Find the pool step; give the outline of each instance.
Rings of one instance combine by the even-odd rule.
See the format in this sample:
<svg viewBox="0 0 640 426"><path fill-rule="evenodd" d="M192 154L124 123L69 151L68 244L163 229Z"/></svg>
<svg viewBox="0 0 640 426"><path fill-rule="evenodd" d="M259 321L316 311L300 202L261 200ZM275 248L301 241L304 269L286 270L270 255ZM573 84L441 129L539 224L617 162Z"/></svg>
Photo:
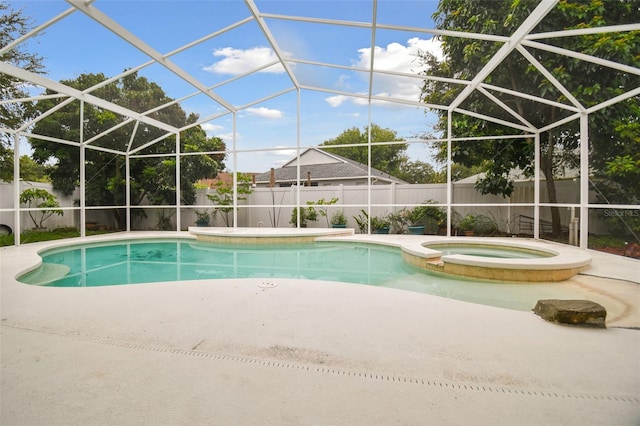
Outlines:
<svg viewBox="0 0 640 426"><path fill-rule="evenodd" d="M70 272L70 268L68 266L59 264L53 264L43 263L35 270L25 276L20 278L21 281L27 284L44 286L64 277Z"/></svg>
<svg viewBox="0 0 640 426"><path fill-rule="evenodd" d="M425 265L425 269L434 271L443 272L444 270L444 262L440 259L442 258L435 258L431 259L426 259Z"/></svg>

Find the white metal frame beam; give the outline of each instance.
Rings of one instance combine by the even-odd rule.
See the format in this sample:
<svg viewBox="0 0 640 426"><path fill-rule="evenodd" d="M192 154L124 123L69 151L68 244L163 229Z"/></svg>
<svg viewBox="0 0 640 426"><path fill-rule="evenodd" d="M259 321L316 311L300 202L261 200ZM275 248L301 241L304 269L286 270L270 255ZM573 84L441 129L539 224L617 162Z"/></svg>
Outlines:
<svg viewBox="0 0 640 426"><path fill-rule="evenodd" d="M541 133L576 120L580 120L581 144L581 182L580 191L581 233L580 246L587 247L588 209L592 207L588 202L588 122L589 114L640 94L640 87L587 108L537 60L530 50L535 49L595 64L622 73L640 76L640 68L545 44L546 39L640 30L640 23L537 33L530 33L557 4L559 0L542 0L530 15L511 36L470 33L378 23L377 0L369 0L372 7L371 19L365 22L264 13L253 0L243 0L249 16L165 54L161 54L93 5L93 0L66 0L72 7L1 48L0 55L41 33L78 10L148 57L148 61L82 91L0 61L0 71L21 80L50 90L56 93L1 101L0 105L65 97L58 104L18 129L0 129L15 137L14 177L19 181L19 138L30 137L79 147L82 159L87 148L125 156L128 182L130 178L130 158L144 157L144 149L173 135L177 136L175 153L155 154L155 156L176 156L176 179L178 190L176 208L180 219L180 158L194 153L182 153L180 149L180 132L230 114L233 118L233 143L230 151L233 155L233 169L237 173L237 154L241 152L258 152L266 149L243 149L237 146L237 115L239 111L294 91L297 95L296 146L299 154L302 147L300 139L300 122L301 94L303 90L328 93L361 99L367 101L369 130L368 147L379 144L371 141L370 129L372 109L378 102L393 103L424 108L446 110L449 119L447 137L448 154L447 171L448 178L447 205L449 220L452 209L451 174L451 142L459 140L472 140L533 137L536 150L534 162L536 185L533 206L535 210L534 237L539 237L539 209L548 205L540 202L540 185L539 154ZM395 31L479 40L502 44L498 51L471 81L399 72L374 68L377 30ZM248 23L255 23L278 59L213 85L209 87L171 61L170 57ZM273 34L267 20L283 20L323 25L370 29L371 58L368 69L288 57ZM97 89L156 63L195 88L195 92L140 113L122 107L91 94ZM28 128L73 101L94 105L124 117L124 121L87 139L81 129L80 142L27 133ZM489 84L486 80L515 50L520 54L547 79L568 101L563 103ZM464 86L451 105L433 105L407 99L373 94L374 82L377 75L386 75L438 81ZM220 87L280 63L294 86L238 106L214 91ZM299 83L295 71L295 63L365 73L368 77L368 91L359 94ZM223 110L179 128L149 117L152 113L201 95L206 96ZM495 137L453 138L451 120L454 113L464 114L509 127L524 134ZM500 93L559 108L570 114L538 129L500 98ZM462 108L464 101L475 91L485 96L518 121L512 122ZM132 122L136 124L122 151L96 146L99 139ZM145 124L163 130L165 134L140 146L132 148L139 124ZM130 213L130 188L127 184L127 229L131 230ZM237 225L237 200L234 200L234 226ZM20 223L19 204L15 209L16 223ZM86 207L81 201L81 218ZM85 111L81 108L81 123ZM368 210L372 207L369 195ZM18 192L14 196L17 204Z"/></svg>
<svg viewBox="0 0 640 426"><path fill-rule="evenodd" d="M475 90L477 86L485 80L507 57L522 41L526 36L557 4L558 0L542 0L540 4L536 7L509 39L477 74L472 80L471 84L464 89L452 103L449 107L453 110L459 107L462 102Z"/></svg>
<svg viewBox="0 0 640 426"><path fill-rule="evenodd" d="M299 89L300 85L295 75L286 61L285 55L284 54L261 14L253 0L244 0L247 6L267 40L271 48L279 60L288 76L296 89Z"/></svg>
<svg viewBox="0 0 640 426"><path fill-rule="evenodd" d="M209 90L198 80L144 42L92 5L80 0L66 0L72 5L121 38L152 59L157 63L163 66L176 75L225 108L231 111L235 111L234 107L224 99Z"/></svg>
<svg viewBox="0 0 640 426"><path fill-rule="evenodd" d="M0 71L24 81L28 81L51 90L68 96L72 98L86 102L124 116L128 116L145 123L173 133L177 131L175 127L112 103L90 94L88 94L42 76L0 61Z"/></svg>

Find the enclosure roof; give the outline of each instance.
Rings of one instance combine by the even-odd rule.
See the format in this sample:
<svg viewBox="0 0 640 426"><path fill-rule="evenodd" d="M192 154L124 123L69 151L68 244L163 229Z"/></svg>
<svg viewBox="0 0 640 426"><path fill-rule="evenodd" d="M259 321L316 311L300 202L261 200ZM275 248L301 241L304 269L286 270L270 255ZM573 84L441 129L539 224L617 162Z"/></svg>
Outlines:
<svg viewBox="0 0 640 426"><path fill-rule="evenodd" d="M640 30L640 23L539 33L535 29L557 6L558 0L542 1L511 35L461 33L436 30L429 16L417 17L408 8L406 14L388 12L417 2L395 2L380 0L328 3L321 13L309 14L305 8L313 2L288 2L249 0L229 2L142 2L145 7L166 8L166 22L149 25L136 2L110 2L106 0L68 0L60 3L60 11L46 20L38 22L33 30L0 49L0 55L24 43L36 44L65 24L69 45L60 47L60 55L67 49L79 49L90 35L72 32L68 25L76 20L89 21L104 40L103 44L87 47L102 50L112 59L114 69L125 70L107 75L109 83L136 72L163 86L170 80L179 86L169 103L148 110L134 111L101 98L97 95L100 84L81 91L42 75L35 74L0 61L0 72L13 76L35 87L33 97L3 101L9 104L45 99L41 88L48 89L55 105L49 112L61 109L70 103L81 101L112 112L124 119L120 124L71 143L101 150L99 139L117 127L131 126L131 142L140 123L165 131L163 138L226 116L232 117L290 93L313 92L332 96L336 102L345 97L367 104L393 104L440 109L470 115L503 124L520 133L546 130L640 94L640 88L634 88L615 97L588 104L578 98L536 59L535 51L567 56L585 66L597 66L612 72L640 76L639 67L556 47L548 41L560 37L578 37L590 34ZM420 88L424 79L438 79L417 65L414 73L395 69L393 61L380 61L380 45L393 46L394 40L437 37L443 35L467 38L501 46L477 75L467 80L449 79L451 83L465 88L447 105L426 105L421 102ZM559 102L539 94L521 93L491 84L491 75L509 55L520 55L549 80L556 93L563 94L567 101ZM566 113L543 128L537 128L504 101L505 96L520 98L542 105L556 105ZM156 111L175 103L187 108L196 98L201 106L197 122L181 127L159 120ZM465 100L475 95L488 97L509 114L510 120L488 116L481 111L465 110ZM370 54L356 64L337 60L337 52L352 38L359 38ZM234 60L234 52L254 52L256 56L243 71L224 72L223 68ZM392 78L417 88L413 95L385 93L382 82ZM206 25L198 27L199 36L185 40L185 34L194 34L189 25L206 14ZM140 153L146 147L130 142L114 151L132 154ZM1 130L24 135L48 112L19 128ZM216 50L216 54L225 55L225 60L209 66L213 43L228 50ZM323 56L313 46L330 42L335 55ZM253 86L257 74L270 76L272 83ZM89 64L83 64L83 55L78 55L71 69L84 70ZM240 87L251 86L254 98L238 96ZM338 84L345 76L363 81L361 85ZM330 37L338 28L350 34L341 41ZM150 36L151 32L162 35L160 42ZM223 3L226 14L217 13Z"/></svg>

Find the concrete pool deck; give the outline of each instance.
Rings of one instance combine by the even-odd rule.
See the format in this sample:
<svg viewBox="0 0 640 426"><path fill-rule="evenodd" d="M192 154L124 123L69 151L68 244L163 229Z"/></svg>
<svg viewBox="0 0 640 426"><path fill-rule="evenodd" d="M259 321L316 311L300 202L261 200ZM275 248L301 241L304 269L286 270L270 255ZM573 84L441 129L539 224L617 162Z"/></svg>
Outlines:
<svg viewBox="0 0 640 426"><path fill-rule="evenodd" d="M35 251L52 243L38 243L0 249L1 332L0 423L4 425L35 424L359 424L637 424L640 416L640 330L622 328L590 329L565 327L546 323L532 313L495 308L399 290L336 283L285 279L204 281L90 288L50 288L19 284L13 277L32 264ZM614 279L622 280L618 296L637 309L640 305L640 262L590 251L593 258L591 268L575 278L606 289ZM620 326L633 326L636 319L631 312ZM370 238L407 238L403 236L378 236ZM94 241L114 236L87 239Z"/></svg>

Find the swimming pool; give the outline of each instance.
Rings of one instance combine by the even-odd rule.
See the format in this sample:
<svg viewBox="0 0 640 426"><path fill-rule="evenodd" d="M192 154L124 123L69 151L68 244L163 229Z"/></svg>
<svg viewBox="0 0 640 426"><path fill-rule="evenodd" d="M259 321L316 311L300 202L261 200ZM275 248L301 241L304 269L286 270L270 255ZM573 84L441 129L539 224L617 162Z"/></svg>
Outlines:
<svg viewBox="0 0 640 426"><path fill-rule="evenodd" d="M361 284L406 290L486 305L526 311L531 309L540 298L581 298L580 290L560 284L499 283L450 277L431 273L405 262L399 248L370 244L338 242L262 245L204 243L189 239L164 239L160 240L131 240L86 244L53 249L42 252L43 265L19 277L19 281L28 284L58 287L82 287L122 285L134 283L175 282L194 280L216 280L215 284L223 284L225 279L238 278L254 278L262 282L277 284L277 278L295 278L303 280L319 280Z"/></svg>
<svg viewBox="0 0 640 426"><path fill-rule="evenodd" d="M397 249L380 246L368 246L360 244L322 243L258 245L237 245L206 243L189 240L166 240L162 241L141 241L86 245L42 252L43 263L48 270L38 269L19 278L23 283L44 284L55 287L85 287L189 280L239 278L273 278L277 277L337 281L373 285L382 285L387 281L418 273L418 269L403 262ZM60 276L56 276L53 265L60 267Z"/></svg>

